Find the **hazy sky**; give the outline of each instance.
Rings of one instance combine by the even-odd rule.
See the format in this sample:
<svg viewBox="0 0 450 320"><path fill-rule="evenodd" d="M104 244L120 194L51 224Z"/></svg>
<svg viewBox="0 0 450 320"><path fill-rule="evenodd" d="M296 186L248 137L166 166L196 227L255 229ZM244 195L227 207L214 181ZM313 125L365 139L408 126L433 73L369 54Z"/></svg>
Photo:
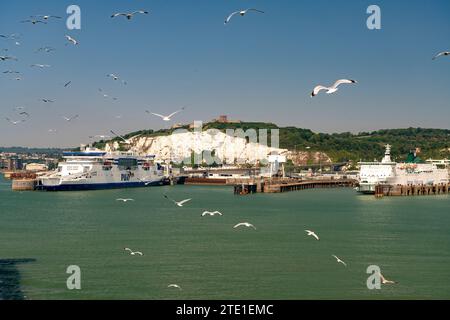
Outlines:
<svg viewBox="0 0 450 320"><path fill-rule="evenodd" d="M191 0L63 1L51 0L29 1L0 1L0 34L21 33L20 46L0 38L0 53L17 57L19 61L0 61L0 72L11 69L22 72L23 81L12 80L16 75L0 73L0 146L73 146L88 142L90 135L108 134L111 129L121 133L150 128L157 129L169 125L146 113L145 109L166 115L186 105L186 111L174 116L174 122L207 121L221 114L247 121L270 121L283 126L292 125L322 132L360 131L409 126L450 128L450 56L431 61L436 52L450 49L450 0L397 0L393 1L337 0ZM343 77L358 80L356 86L344 86L335 94L310 98L311 89L318 84L328 85ZM66 30L66 9L71 3L81 6L81 30ZM382 30L370 30L366 27L367 7L372 4L380 5L382 15ZM35 14L60 15L63 19L35 25L19 22ZM234 17L226 27L223 19L232 11L250 7L261 9L265 14L250 13L244 17ZM150 15L140 15L128 22L124 17L110 18L113 12L138 10L150 10ZM21 119L15 110L16 106L24 106L32 118L14 127L3 118ZM66 46L65 34L73 36L81 43L77 46ZM110 73L118 74L127 81L126 86L105 76ZM37 48L50 45L57 50L50 53L34 53ZM99 87L117 100L104 99L98 92ZM30 68L35 63L52 65L48 69ZM61 116L81 115L69 124ZM44 104L41 98L55 99L55 104ZM58 134L49 134L48 129L56 129ZM68 88L62 86L69 81L73 82Z"/></svg>

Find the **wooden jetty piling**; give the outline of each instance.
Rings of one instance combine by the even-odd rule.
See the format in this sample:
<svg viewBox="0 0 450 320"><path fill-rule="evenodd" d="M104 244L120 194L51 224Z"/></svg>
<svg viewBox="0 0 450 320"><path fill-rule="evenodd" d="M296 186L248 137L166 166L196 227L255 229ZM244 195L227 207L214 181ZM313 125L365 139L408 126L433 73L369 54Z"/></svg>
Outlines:
<svg viewBox="0 0 450 320"><path fill-rule="evenodd" d="M432 195L442 195L450 193L450 184L444 183L439 184L413 185L377 185L375 188L375 197L380 198L386 196L409 196Z"/></svg>
<svg viewBox="0 0 450 320"><path fill-rule="evenodd" d="M308 180L284 179L266 179L263 181L254 181L247 183L244 182L234 185L234 194L243 195L254 193L278 193L311 189L322 188L347 187L356 185L356 181L351 179L345 179L313 180Z"/></svg>

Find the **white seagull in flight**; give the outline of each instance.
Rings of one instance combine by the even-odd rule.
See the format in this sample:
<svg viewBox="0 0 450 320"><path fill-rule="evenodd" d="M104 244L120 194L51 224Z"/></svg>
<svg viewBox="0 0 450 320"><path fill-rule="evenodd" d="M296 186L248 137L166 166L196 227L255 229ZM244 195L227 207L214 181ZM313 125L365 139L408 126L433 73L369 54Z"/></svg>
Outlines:
<svg viewBox="0 0 450 320"><path fill-rule="evenodd" d="M78 45L79 43L77 40L68 35L65 35L65 37L68 41L74 45ZM67 43L66 44L67 46Z"/></svg>
<svg viewBox="0 0 450 320"><path fill-rule="evenodd" d="M130 255L138 255L143 256L143 253L139 251L133 251L129 248L124 248L125 251L129 251L130 253Z"/></svg>
<svg viewBox="0 0 450 320"><path fill-rule="evenodd" d="M188 202L189 201L193 199L185 199L181 201L176 201L170 198L166 195L164 195L165 198L175 203L177 206L182 207L184 206L182 205Z"/></svg>
<svg viewBox="0 0 450 320"><path fill-rule="evenodd" d="M129 198L123 199L125 198L119 198L115 200L118 201L127 202L130 201L136 201L133 199Z"/></svg>
<svg viewBox="0 0 450 320"><path fill-rule="evenodd" d="M21 23L25 23L29 22L33 24L34 25L38 23L41 23L46 24L48 23L40 20L34 19L27 19L29 20L25 20L21 21Z"/></svg>
<svg viewBox="0 0 450 320"><path fill-rule="evenodd" d="M10 56L0 56L0 60L4 61L9 60L13 60L17 61L18 59L14 57Z"/></svg>
<svg viewBox="0 0 450 320"><path fill-rule="evenodd" d="M308 236L313 236L316 240L320 240L317 234L314 232L310 230L305 230L305 233L306 231Z"/></svg>
<svg viewBox="0 0 450 320"><path fill-rule="evenodd" d="M169 283L168 288L176 288L181 290L182 289L179 285L175 284L170 284Z"/></svg>
<svg viewBox="0 0 450 320"><path fill-rule="evenodd" d="M138 10L130 13L116 13L110 16L112 17L110 18L114 18L118 16L124 16L129 20L131 20L134 15L137 14L147 14L150 12L142 10Z"/></svg>
<svg viewBox="0 0 450 320"><path fill-rule="evenodd" d="M131 144L133 139L134 139L142 135L142 134L137 135L132 137L128 139L126 139L122 136L115 133L114 131L110 130L111 133L122 140L123 140L123 143L127 144Z"/></svg>
<svg viewBox="0 0 450 320"><path fill-rule="evenodd" d="M347 267L347 264L345 262L335 255L331 255L336 259L337 262L342 264Z"/></svg>
<svg viewBox="0 0 450 320"><path fill-rule="evenodd" d="M382 284L396 284L396 282L394 281L389 280L385 278L384 277L379 271L378 275L379 274Z"/></svg>
<svg viewBox="0 0 450 320"><path fill-rule="evenodd" d="M184 110L185 109L184 107L179 110L174 112L169 115L167 115L167 116L151 112L147 110L146 111L147 113L152 114L161 118L162 118L163 121L171 121L171 118L176 114Z"/></svg>
<svg viewBox="0 0 450 320"><path fill-rule="evenodd" d="M120 79L119 76L116 75L111 73L112 74L108 74L107 77L111 77L112 79L116 81ZM121 80L121 81L125 86L127 83L125 80Z"/></svg>
<svg viewBox="0 0 450 320"><path fill-rule="evenodd" d="M311 97L313 97L317 95L321 90L327 90L326 94L331 94L336 92L337 90L338 92L338 86L342 84L355 84L358 82L354 80L344 79L339 79L341 80L337 80L331 87L327 87L320 85L316 86L313 90L311 94Z"/></svg>
<svg viewBox="0 0 450 320"><path fill-rule="evenodd" d="M47 68L51 66L47 64L32 64L31 67L32 67Z"/></svg>
<svg viewBox="0 0 450 320"><path fill-rule="evenodd" d="M43 51L46 51L44 52L48 53L52 51L53 51L57 50L51 47L45 46L47 47L42 47L38 48L35 52L36 53Z"/></svg>
<svg viewBox="0 0 450 320"><path fill-rule="evenodd" d="M45 99L41 99L43 102L48 103L53 103L54 101L54 100L43 98Z"/></svg>
<svg viewBox="0 0 450 320"><path fill-rule="evenodd" d="M203 217L207 215L212 216L218 215L222 216L223 214L221 212L217 211L209 212L211 211L205 211L202 213L202 217Z"/></svg>
<svg viewBox="0 0 450 320"><path fill-rule="evenodd" d="M265 13L262 11L257 9L251 8L244 10L236 11L230 14L225 20L224 24L227 24L234 15L239 14L240 16L244 16L246 13L250 11L250 12L254 11L252 12Z"/></svg>
<svg viewBox="0 0 450 320"><path fill-rule="evenodd" d="M31 16L31 18L41 18L45 20L47 20L51 18L60 19L62 18L60 16L46 15L37 15L35 16Z"/></svg>
<svg viewBox="0 0 450 320"><path fill-rule="evenodd" d="M64 116L62 117L65 121L70 122L75 119L79 117L79 115L77 115L70 117L66 117Z"/></svg>
<svg viewBox="0 0 450 320"><path fill-rule="evenodd" d="M237 228L243 226L243 227L252 228L256 230L256 227L252 224L248 222L242 222L237 224L232 228Z"/></svg>
<svg viewBox="0 0 450 320"><path fill-rule="evenodd" d="M437 54L437 55L432 58L432 60L438 59L437 58L442 56L446 56L450 55L450 51L443 51L445 52L441 52Z"/></svg>
<svg viewBox="0 0 450 320"><path fill-rule="evenodd" d="M25 122L25 121L24 119L16 121L14 121L6 117L5 119L9 122L14 125L16 125L20 123Z"/></svg>

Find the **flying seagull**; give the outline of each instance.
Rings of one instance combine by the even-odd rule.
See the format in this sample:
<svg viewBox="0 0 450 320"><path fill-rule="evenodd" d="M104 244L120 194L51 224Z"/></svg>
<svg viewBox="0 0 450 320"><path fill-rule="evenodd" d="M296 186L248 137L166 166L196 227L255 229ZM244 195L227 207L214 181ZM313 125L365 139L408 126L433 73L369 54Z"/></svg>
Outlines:
<svg viewBox="0 0 450 320"><path fill-rule="evenodd" d="M100 87L98 90L100 93L104 98L108 98L109 96L108 94L104 93L104 92ZM118 100L118 98L114 97L111 98L114 100Z"/></svg>
<svg viewBox="0 0 450 320"><path fill-rule="evenodd" d="M137 135L132 137L128 139L126 139L122 136L115 133L114 131L110 130L111 133L117 137L124 141L125 144L131 144L133 139L134 139L142 135L142 134Z"/></svg>
<svg viewBox="0 0 450 320"><path fill-rule="evenodd" d="M111 14L111 18L114 18L120 16L124 16L129 20L131 20L135 14L147 14L150 12L142 10L138 10L130 13L116 13L112 15Z"/></svg>
<svg viewBox="0 0 450 320"><path fill-rule="evenodd" d="M144 177L144 179L138 178L137 179L143 183L144 183L145 186L147 186L152 183L152 181L148 181L148 178L147 181Z"/></svg>
<svg viewBox="0 0 450 320"><path fill-rule="evenodd" d="M22 111L24 112L20 112L19 115L26 115L24 116L30 117L30 115L26 112Z"/></svg>
<svg viewBox="0 0 450 320"><path fill-rule="evenodd" d="M20 72L12 70L7 70L2 72L5 74L20 74Z"/></svg>
<svg viewBox="0 0 450 320"><path fill-rule="evenodd" d="M64 86L64 87L68 87L71 83L73 81L69 81L65 83Z"/></svg>
<svg viewBox="0 0 450 320"><path fill-rule="evenodd" d="M115 76L117 75L110 73L112 74L108 74L107 77L111 77L112 79L116 81L120 79L119 76ZM125 85L128 83L124 80L121 80L121 82Z"/></svg>
<svg viewBox="0 0 450 320"><path fill-rule="evenodd" d="M77 115L70 117L66 117L64 116L62 117L65 121L70 122L75 119L79 117L79 115Z"/></svg>
<svg viewBox="0 0 450 320"><path fill-rule="evenodd" d="M175 203L177 206L182 207L184 203L186 203L191 200L193 199L185 199L181 201L176 201L170 198L166 195L164 195L165 198Z"/></svg>
<svg viewBox="0 0 450 320"><path fill-rule="evenodd" d="M10 56L0 56L0 60L4 61L9 60L13 60L17 61L18 59L14 57Z"/></svg>
<svg viewBox="0 0 450 320"><path fill-rule="evenodd" d="M46 15L36 15L34 16L29 16L32 18L41 18L45 20L47 20L51 18L60 19L62 18L60 16Z"/></svg>
<svg viewBox="0 0 450 320"><path fill-rule="evenodd" d="M25 122L25 121L24 119L16 121L14 121L6 117L5 119L9 122L14 125L16 125L20 123Z"/></svg>
<svg viewBox="0 0 450 320"><path fill-rule="evenodd" d="M262 11L257 9L251 8L243 10L237 11L236 11L230 14L226 19L224 23L225 24L227 24L234 15L239 14L240 16L244 16L246 13L250 11L250 12L254 11L252 12L265 13Z"/></svg>
<svg viewBox="0 0 450 320"><path fill-rule="evenodd" d="M40 20L34 19L27 19L29 20L24 20L20 22L22 23L26 23L28 22L33 24L34 25L38 23L41 23L46 24L48 23Z"/></svg>
<svg viewBox="0 0 450 320"><path fill-rule="evenodd" d="M19 34L13 33L15 34L5 35L0 34L0 38L10 39L15 40L19 38L20 36Z"/></svg>
<svg viewBox="0 0 450 320"><path fill-rule="evenodd" d="M146 111L147 113L152 114L161 118L162 118L163 121L171 121L171 117L172 117L176 114L184 110L185 109L184 107L179 110L174 112L167 116L151 112L147 110Z"/></svg>
<svg viewBox="0 0 450 320"><path fill-rule="evenodd" d="M450 51L443 51L445 52L441 52L437 54L437 55L432 58L432 60L438 59L437 58L442 56L446 56L450 55Z"/></svg>
<svg viewBox="0 0 450 320"><path fill-rule="evenodd" d="M143 253L139 251L133 251L129 248L124 248L125 251L129 251L130 253L130 255L138 255L143 256Z"/></svg>
<svg viewBox="0 0 450 320"><path fill-rule="evenodd" d="M336 260L338 263L342 263L343 265L347 267L347 264L342 260L335 255L332 255Z"/></svg>
<svg viewBox="0 0 450 320"><path fill-rule="evenodd" d="M312 237L316 238L316 240L320 240L318 236L315 232L309 230L305 230L305 233L306 231L308 236L314 236Z"/></svg>
<svg viewBox="0 0 450 320"><path fill-rule="evenodd" d="M389 280L385 278L384 277L381 273L378 273L380 277L382 284L396 284L396 282L394 281Z"/></svg>
<svg viewBox="0 0 450 320"><path fill-rule="evenodd" d="M49 52L57 50L51 47L45 46L47 47L41 47L36 50L35 53L42 51L44 51L48 53Z"/></svg>
<svg viewBox="0 0 450 320"><path fill-rule="evenodd" d="M218 215L222 216L223 214L221 212L217 211L209 212L211 211L205 211L202 213L202 217L207 215L212 216Z"/></svg>
<svg viewBox="0 0 450 320"><path fill-rule="evenodd" d="M79 43L77 40L68 35L65 35L65 37L68 41L74 45L78 45ZM66 45L68 44L67 42Z"/></svg>
<svg viewBox="0 0 450 320"><path fill-rule="evenodd" d="M168 288L176 288L182 290L182 289L179 285L175 284L170 284L169 283Z"/></svg>
<svg viewBox="0 0 450 320"><path fill-rule="evenodd" d="M249 228L254 228L256 231L256 227L252 224L248 222L242 222L237 224L232 228L237 228L243 226Z"/></svg>
<svg viewBox="0 0 450 320"><path fill-rule="evenodd" d="M110 136L106 135L97 135L93 136L89 136L89 138L99 138L103 139L110 138Z"/></svg>
<svg viewBox="0 0 450 320"><path fill-rule="evenodd" d="M127 202L130 201L136 201L133 199L129 198L123 199L125 198L119 198L115 200L118 201Z"/></svg>
<svg viewBox="0 0 450 320"><path fill-rule="evenodd" d="M48 103L53 103L54 101L55 100L47 99L41 99L43 102Z"/></svg>
<svg viewBox="0 0 450 320"><path fill-rule="evenodd" d="M47 68L51 66L47 64L32 64L31 67L32 67Z"/></svg>
<svg viewBox="0 0 450 320"><path fill-rule="evenodd" d="M338 86L341 84L355 84L358 82L354 80L344 79L339 79L341 80L337 80L331 87L327 87L320 85L316 86L313 90L311 94L311 97L313 97L317 95L321 90L327 90L326 94L331 94L337 91L338 91Z"/></svg>

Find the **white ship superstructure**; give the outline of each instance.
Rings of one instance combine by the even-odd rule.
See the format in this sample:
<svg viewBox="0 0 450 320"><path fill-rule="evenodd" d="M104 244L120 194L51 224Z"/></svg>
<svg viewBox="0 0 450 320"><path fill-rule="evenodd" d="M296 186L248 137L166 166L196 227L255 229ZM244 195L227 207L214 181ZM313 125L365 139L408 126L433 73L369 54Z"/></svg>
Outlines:
<svg viewBox="0 0 450 320"><path fill-rule="evenodd" d="M396 163L391 160L391 146L387 144L385 155L381 162L376 161L372 162L360 162L359 185L359 192L366 193L374 193L376 185L384 184L393 185L422 185L445 184L449 182L448 160L430 160L425 163Z"/></svg>
<svg viewBox="0 0 450 320"><path fill-rule="evenodd" d="M63 153L64 161L58 165L58 169L43 176L39 177L38 182L37 189L52 191L83 190L91 190L134 187L140 187L158 185L162 185L165 179L164 168L158 163L154 163L154 156L137 156L129 152L113 152L109 153L95 148L86 148L81 151Z"/></svg>

